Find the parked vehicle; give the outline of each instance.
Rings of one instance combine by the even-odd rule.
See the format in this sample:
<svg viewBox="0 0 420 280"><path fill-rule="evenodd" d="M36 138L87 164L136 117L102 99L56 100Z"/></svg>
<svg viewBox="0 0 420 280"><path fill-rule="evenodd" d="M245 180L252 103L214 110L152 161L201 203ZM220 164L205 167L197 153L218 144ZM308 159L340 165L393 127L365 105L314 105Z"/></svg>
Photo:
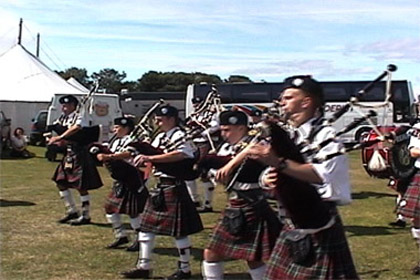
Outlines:
<svg viewBox="0 0 420 280"><path fill-rule="evenodd" d="M30 145L34 145L45 146L45 138L43 135L46 129L46 125L48 112L47 110L40 110L37 114L32 120L31 130L29 139L29 143Z"/></svg>
<svg viewBox="0 0 420 280"><path fill-rule="evenodd" d="M11 123L11 119L6 117L3 111L0 111L0 129L1 134L0 141L0 152L3 152L3 150L8 148L10 143Z"/></svg>

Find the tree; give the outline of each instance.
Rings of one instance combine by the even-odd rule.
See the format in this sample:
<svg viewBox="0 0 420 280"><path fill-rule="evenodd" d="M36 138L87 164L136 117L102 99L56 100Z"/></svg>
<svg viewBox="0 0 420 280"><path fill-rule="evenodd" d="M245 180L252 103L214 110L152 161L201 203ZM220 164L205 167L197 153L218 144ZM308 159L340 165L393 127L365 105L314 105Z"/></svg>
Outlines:
<svg viewBox="0 0 420 280"><path fill-rule="evenodd" d="M104 89L108 93L114 93L119 94L121 90L124 86L122 80L126 79L126 74L124 71L120 73L116 70L109 68L105 68L96 73L95 71L90 77L94 80L99 80L99 83L100 89Z"/></svg>
<svg viewBox="0 0 420 280"><path fill-rule="evenodd" d="M146 73L138 80L139 84L139 90L142 91L156 92L169 91L186 91L187 86L190 84L198 84L204 82L211 84L218 84L223 83L219 76L215 75L210 75L202 73L168 72L164 72L150 71Z"/></svg>
<svg viewBox="0 0 420 280"><path fill-rule="evenodd" d="M249 78L245 76L239 75L232 75L226 80L224 81L227 83L234 83L243 82L252 83L252 80Z"/></svg>
<svg viewBox="0 0 420 280"><path fill-rule="evenodd" d="M139 91L147 91L151 92L158 91L163 91L162 89L165 85L165 81L164 81L162 72L150 71L142 75L142 77L138 80L139 88L138 86Z"/></svg>
<svg viewBox="0 0 420 280"><path fill-rule="evenodd" d="M83 85L87 88L89 88L89 84L92 82L88 80L87 70L83 68L72 67L67 69L64 71L56 71L56 73L66 80L67 80L72 77L74 78Z"/></svg>

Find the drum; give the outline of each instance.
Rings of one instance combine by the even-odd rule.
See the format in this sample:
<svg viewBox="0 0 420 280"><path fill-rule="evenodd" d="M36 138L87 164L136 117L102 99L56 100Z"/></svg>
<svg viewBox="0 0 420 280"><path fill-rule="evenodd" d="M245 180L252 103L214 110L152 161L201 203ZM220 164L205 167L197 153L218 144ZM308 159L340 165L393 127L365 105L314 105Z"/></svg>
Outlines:
<svg viewBox="0 0 420 280"><path fill-rule="evenodd" d="M384 126L377 128L384 134L393 134L394 138L392 142L385 141L378 142L362 149L362 158L363 166L368 174L373 177L382 178L406 179L411 177L414 173L416 171L414 165L415 159L410 156L408 148L410 137L406 132L411 127L407 126L396 127L394 126ZM361 142L375 142L379 136L374 130L372 130L364 136Z"/></svg>

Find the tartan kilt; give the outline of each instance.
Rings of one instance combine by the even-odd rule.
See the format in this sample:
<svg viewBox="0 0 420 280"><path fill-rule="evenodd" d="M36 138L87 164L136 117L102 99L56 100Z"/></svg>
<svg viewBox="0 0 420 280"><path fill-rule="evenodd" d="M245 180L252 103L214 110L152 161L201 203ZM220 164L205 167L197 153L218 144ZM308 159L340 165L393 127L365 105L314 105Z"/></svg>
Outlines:
<svg viewBox="0 0 420 280"><path fill-rule="evenodd" d="M163 189L166 209L159 211L154 209L150 195L147 201L141 218L140 231L154 233L158 235L164 235L176 237L182 237L199 232L203 230L203 225L198 212L187 190L185 183L174 186L163 186L158 184L155 190L159 189Z"/></svg>
<svg viewBox="0 0 420 280"><path fill-rule="evenodd" d="M332 227L311 235L313 247L313 253L309 260L304 264L298 264L294 263L289 253L285 238L285 234L290 228L285 229L281 232L269 261L264 279L343 279L359 279L356 271L348 244L345 235L343 226L340 217L336 215L336 222Z"/></svg>
<svg viewBox="0 0 420 280"><path fill-rule="evenodd" d="M265 199L260 202L258 210L251 206L249 202L240 197L229 199L229 205L222 213L212 233L210 241L207 248L225 257L233 259L241 259L249 261L264 261L268 260L274 247L282 226L276 214ZM246 223L244 230L236 235L231 234L224 225L223 220L227 208L241 208L245 215ZM261 189L245 191L249 197L256 197L262 193Z"/></svg>
<svg viewBox="0 0 420 280"><path fill-rule="evenodd" d="M420 218L420 169L414 176L411 182L403 196L403 197L399 204L397 211L398 213L407 218Z"/></svg>
<svg viewBox="0 0 420 280"><path fill-rule="evenodd" d="M113 213L126 214L132 217L136 217L143 212L147 199L149 195L147 188L144 187L140 189L140 192L132 190L125 188L125 192L122 198L116 197L116 192L112 189L107 197L104 206L106 213Z"/></svg>
<svg viewBox="0 0 420 280"><path fill-rule="evenodd" d="M67 152L57 167L54 174L52 178L57 184L68 188L72 188L80 190L90 190L100 188L103 184L98 171L94 160L88 150L87 146L82 146L75 144L71 144L72 146L71 151ZM73 167L70 171L64 170L65 163L67 157L71 157L73 163Z"/></svg>

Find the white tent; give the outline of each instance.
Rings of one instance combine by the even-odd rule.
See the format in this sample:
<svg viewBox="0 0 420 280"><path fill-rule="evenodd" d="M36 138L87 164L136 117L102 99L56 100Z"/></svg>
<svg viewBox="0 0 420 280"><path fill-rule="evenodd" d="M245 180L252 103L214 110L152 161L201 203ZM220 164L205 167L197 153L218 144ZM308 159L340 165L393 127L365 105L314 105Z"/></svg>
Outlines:
<svg viewBox="0 0 420 280"><path fill-rule="evenodd" d="M53 71L49 69L46 65L28 51L22 46L18 44L13 47L6 52L0 55L0 83L1 87L0 94L0 110L3 111L7 118L11 118L12 122L12 127L15 128L19 126L24 128L27 135L30 131L31 120L40 109L47 109L49 103L55 93L66 93L70 94L87 92L86 90L82 90L70 84Z"/></svg>
<svg viewBox="0 0 420 280"><path fill-rule="evenodd" d="M71 78L67 79L67 82L73 86L84 92L88 92L89 90L77 80L73 77L69 77Z"/></svg>

